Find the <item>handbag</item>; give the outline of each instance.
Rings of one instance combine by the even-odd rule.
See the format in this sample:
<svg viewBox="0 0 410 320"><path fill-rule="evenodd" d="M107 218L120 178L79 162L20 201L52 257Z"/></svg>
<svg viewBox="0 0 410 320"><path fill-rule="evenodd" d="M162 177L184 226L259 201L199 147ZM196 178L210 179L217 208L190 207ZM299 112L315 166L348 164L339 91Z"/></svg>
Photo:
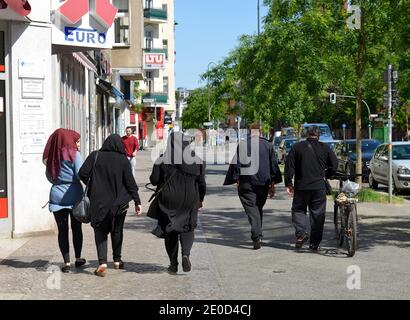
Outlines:
<svg viewBox="0 0 410 320"><path fill-rule="evenodd" d="M333 190L331 185L330 184L330 183L326 177L323 177L323 179L325 183L326 195L331 195L333 194ZM312 145L308 141L309 147L312 150L316 157L319 164L319 158Z"/></svg>
<svg viewBox="0 0 410 320"><path fill-rule="evenodd" d="M90 208L90 200L87 194L88 192L89 187L94 171L95 166L98 158L99 153L97 152L94 161L90 177L89 178L84 192L81 200L73 206L73 215L75 219L82 223L86 224L90 223L91 219Z"/></svg>

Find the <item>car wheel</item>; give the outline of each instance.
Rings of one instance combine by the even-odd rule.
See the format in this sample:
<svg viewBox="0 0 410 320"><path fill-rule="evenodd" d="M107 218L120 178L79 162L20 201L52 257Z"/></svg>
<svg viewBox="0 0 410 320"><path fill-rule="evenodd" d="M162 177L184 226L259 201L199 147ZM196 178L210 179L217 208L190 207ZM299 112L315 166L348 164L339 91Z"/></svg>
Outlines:
<svg viewBox="0 0 410 320"><path fill-rule="evenodd" d="M377 190L378 186L378 182L374 179L373 175L370 171L369 174L369 184L372 189Z"/></svg>
<svg viewBox="0 0 410 320"><path fill-rule="evenodd" d="M400 189L398 189L395 182L394 177L392 177L393 193L395 195L399 195L400 193Z"/></svg>

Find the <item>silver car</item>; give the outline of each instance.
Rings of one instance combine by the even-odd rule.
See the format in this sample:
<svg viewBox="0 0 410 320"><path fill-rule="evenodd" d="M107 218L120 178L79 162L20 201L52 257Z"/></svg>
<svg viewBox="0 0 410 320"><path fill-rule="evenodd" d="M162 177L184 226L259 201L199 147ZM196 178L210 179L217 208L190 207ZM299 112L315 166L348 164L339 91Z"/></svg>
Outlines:
<svg viewBox="0 0 410 320"><path fill-rule="evenodd" d="M393 187L396 193L403 190L410 190L410 142L393 142L393 159L392 163L393 171ZM370 173L369 176L369 185L376 190L379 184L388 185L388 144L380 144L375 151L373 156L369 164Z"/></svg>

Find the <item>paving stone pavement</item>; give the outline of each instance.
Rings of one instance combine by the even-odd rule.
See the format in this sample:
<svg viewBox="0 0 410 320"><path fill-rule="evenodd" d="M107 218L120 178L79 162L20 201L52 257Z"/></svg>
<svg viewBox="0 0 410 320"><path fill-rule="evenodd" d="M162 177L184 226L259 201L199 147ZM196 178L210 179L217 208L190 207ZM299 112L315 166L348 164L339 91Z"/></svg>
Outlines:
<svg viewBox="0 0 410 320"><path fill-rule="evenodd" d="M268 200L264 222L264 244L261 250L252 250L247 219L243 212L234 186L221 187L227 167L222 165L209 165L207 174L208 192L205 203L206 207L200 215L200 223L191 257L193 268L191 273L180 272L177 276L171 276L166 273L168 261L162 240L155 238L150 232L155 222L147 217L136 217L132 207L127 216L125 227L123 258L126 264L126 270L117 271L110 267L106 278L99 278L93 275L97 262L92 230L89 225L84 225L84 242L83 255L89 262L84 268L69 274L61 274L54 272L61 264L56 235L27 239L12 252L0 257L0 299L179 299L362 299L410 299L410 270L409 266L410 234L410 204L387 206L359 204L360 226L359 250L354 258L347 258L344 248L337 248L334 244L331 207L329 202L324 239L320 253L315 255L304 249L298 252L293 249L293 231L289 210L292 201L285 193L283 186L278 188L277 198ZM150 192L144 188L152 165L147 151L138 154L138 166L136 175L145 212ZM347 268L352 265L359 266L361 273L361 290L351 290L347 289Z"/></svg>

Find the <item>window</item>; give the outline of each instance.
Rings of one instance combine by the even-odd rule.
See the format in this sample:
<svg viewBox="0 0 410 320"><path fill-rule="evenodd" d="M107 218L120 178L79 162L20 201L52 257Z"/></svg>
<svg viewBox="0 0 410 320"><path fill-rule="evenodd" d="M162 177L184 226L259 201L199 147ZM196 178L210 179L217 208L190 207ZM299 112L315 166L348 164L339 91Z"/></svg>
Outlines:
<svg viewBox="0 0 410 320"><path fill-rule="evenodd" d="M153 47L153 31L145 31L145 48L148 49L152 49Z"/></svg>
<svg viewBox="0 0 410 320"><path fill-rule="evenodd" d="M145 3L145 8L149 9L152 8L153 8L153 0L146 0Z"/></svg>
<svg viewBox="0 0 410 320"><path fill-rule="evenodd" d="M148 89L149 93L153 93L154 91L154 84L153 73L151 71L147 71L146 74L146 85Z"/></svg>
<svg viewBox="0 0 410 320"><path fill-rule="evenodd" d="M167 77L163 77L163 93L168 93L169 89L169 78Z"/></svg>
<svg viewBox="0 0 410 320"><path fill-rule="evenodd" d="M130 25L129 4L129 0L114 0L114 4L118 9L114 25L115 39L115 45L130 45Z"/></svg>
<svg viewBox="0 0 410 320"><path fill-rule="evenodd" d="M168 59L168 41L169 40L165 39L163 41L163 49L166 50L166 59Z"/></svg>

